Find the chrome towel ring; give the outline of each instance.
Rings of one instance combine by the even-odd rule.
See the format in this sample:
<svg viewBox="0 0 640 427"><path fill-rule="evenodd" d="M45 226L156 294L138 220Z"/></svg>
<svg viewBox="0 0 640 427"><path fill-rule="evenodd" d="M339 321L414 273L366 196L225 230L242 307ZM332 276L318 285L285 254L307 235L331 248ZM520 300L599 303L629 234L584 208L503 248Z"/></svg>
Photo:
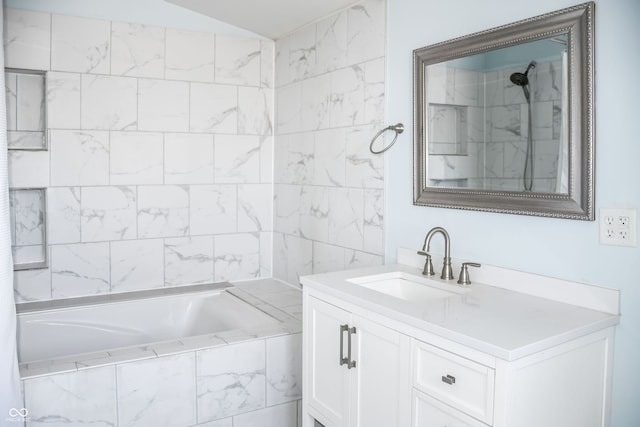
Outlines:
<svg viewBox="0 0 640 427"><path fill-rule="evenodd" d="M392 147L396 141L398 137L404 130L404 126L402 123L398 123L395 125L391 125L381 130L373 137L369 147L370 151L374 154L379 154L383 153ZM386 130L391 130L395 132L395 135L393 139L390 144L389 144L381 150L377 151L373 149L373 145L377 138L379 138Z"/></svg>

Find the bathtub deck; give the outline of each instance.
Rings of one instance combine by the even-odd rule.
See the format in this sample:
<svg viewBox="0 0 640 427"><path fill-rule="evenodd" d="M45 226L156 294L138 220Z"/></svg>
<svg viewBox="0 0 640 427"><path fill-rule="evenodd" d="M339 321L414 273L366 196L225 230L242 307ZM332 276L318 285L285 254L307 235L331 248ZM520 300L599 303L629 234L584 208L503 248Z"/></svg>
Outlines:
<svg viewBox="0 0 640 427"><path fill-rule="evenodd" d="M280 321L278 325L233 330L137 346L122 348L110 351L104 351L29 363L20 364L20 373L23 380L52 374L77 371L92 368L183 353L201 349L207 349L262 338L301 333L302 311L302 295L300 289L274 279L259 279L232 283L234 287L229 292ZM157 290L159 295L179 291L179 288ZM34 309L50 308L51 302L43 302L37 304L50 304L45 307L33 307Z"/></svg>

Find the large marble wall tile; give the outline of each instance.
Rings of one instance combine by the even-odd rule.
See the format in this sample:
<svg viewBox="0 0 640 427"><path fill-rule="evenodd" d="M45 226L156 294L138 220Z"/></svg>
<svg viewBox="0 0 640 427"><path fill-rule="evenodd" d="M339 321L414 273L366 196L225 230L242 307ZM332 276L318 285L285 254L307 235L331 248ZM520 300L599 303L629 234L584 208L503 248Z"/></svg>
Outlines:
<svg viewBox="0 0 640 427"><path fill-rule="evenodd" d="M189 84L186 82L144 79L140 79L138 85L138 130L163 131L188 132L189 128Z"/></svg>
<svg viewBox="0 0 640 427"><path fill-rule="evenodd" d="M189 231L189 201L188 188L184 186L172 185L167 185L163 186L142 186L138 187L138 238L169 237L179 237L188 235Z"/></svg>
<svg viewBox="0 0 640 427"><path fill-rule="evenodd" d="M220 35L216 35L215 56L215 81L218 83L259 86L260 82L261 49L260 40L254 39L231 37Z"/></svg>
<svg viewBox="0 0 640 427"><path fill-rule="evenodd" d="M331 216L329 200L329 188L317 186L303 186L300 198L300 231L301 235L308 239L317 240L324 242L328 242L329 238L329 224Z"/></svg>
<svg viewBox="0 0 640 427"><path fill-rule="evenodd" d="M372 253L382 255L384 252L384 193L382 189L364 189L364 200L363 245L364 250Z"/></svg>
<svg viewBox="0 0 640 427"><path fill-rule="evenodd" d="M81 100L82 104L81 115L81 124L83 129L130 130L135 130L137 125L137 115L136 106L138 102L137 91L138 81L134 78L83 74L81 80Z"/></svg>
<svg viewBox="0 0 640 427"><path fill-rule="evenodd" d="M382 188L384 184L384 165L383 156L371 154L369 148L372 137L377 133L375 126L363 126L346 129L346 185L353 187ZM391 141L385 141L386 144Z"/></svg>
<svg viewBox="0 0 640 427"><path fill-rule="evenodd" d="M260 271L260 246L259 235L255 233L243 233L241 234L234 234L218 235L214 236L215 272L215 281L222 281L250 279L259 277Z"/></svg>
<svg viewBox="0 0 640 427"><path fill-rule="evenodd" d="M136 237L136 192L135 187L83 187L81 191L81 237L83 242L132 239Z"/></svg>
<svg viewBox="0 0 640 427"><path fill-rule="evenodd" d="M260 81L260 87L267 88L274 89L274 55L275 43L270 40L261 40L261 50Z"/></svg>
<svg viewBox="0 0 640 427"><path fill-rule="evenodd" d="M273 193L272 184L246 184L238 186L238 232L268 231L272 231Z"/></svg>
<svg viewBox="0 0 640 427"><path fill-rule="evenodd" d="M365 87L364 102L365 104L364 123L378 123L383 122L385 118L384 114L385 96L385 58L381 58L369 62L364 65L365 69Z"/></svg>
<svg viewBox="0 0 640 427"><path fill-rule="evenodd" d="M52 295L53 299L106 293L110 292L109 273L109 243L89 243L65 245L51 245L51 273Z"/></svg>
<svg viewBox="0 0 640 427"><path fill-rule="evenodd" d="M367 267L378 265L383 265L384 263L383 257L380 255L376 255L360 251L345 249L345 268L347 269Z"/></svg>
<svg viewBox="0 0 640 427"><path fill-rule="evenodd" d="M276 131L278 135L297 132L302 130L302 83L295 83L279 89L276 98L276 111L277 127Z"/></svg>
<svg viewBox="0 0 640 427"><path fill-rule="evenodd" d="M162 239L151 239L147 240L113 241L110 245L110 269L111 291L116 292L123 292L137 290L156 288L164 286L164 244Z"/></svg>
<svg viewBox="0 0 640 427"><path fill-rule="evenodd" d="M200 83L191 83L190 88L190 123L189 127L191 132L214 132L230 134L236 134L238 131L238 90L235 86Z"/></svg>
<svg viewBox="0 0 640 427"><path fill-rule="evenodd" d="M235 416L233 422L234 427L251 427L255 426L266 427L297 427L297 406L296 402L291 402L285 404L269 407L252 412Z"/></svg>
<svg viewBox="0 0 640 427"><path fill-rule="evenodd" d="M346 176L346 153L345 128L339 128L316 132L316 138L314 154L314 184L318 185L341 186L345 186Z"/></svg>
<svg viewBox="0 0 640 427"><path fill-rule="evenodd" d="M51 272L49 268L43 269L35 269L14 271L13 275L14 287L14 296L16 303L23 302L51 299Z"/></svg>
<svg viewBox="0 0 640 427"><path fill-rule="evenodd" d="M268 135L272 133L273 129L273 91L268 89L249 87L238 87L238 133L242 134L261 135Z"/></svg>
<svg viewBox="0 0 640 427"><path fill-rule="evenodd" d="M556 179L558 174L559 144L557 140L537 140L534 151L534 177L537 178ZM549 190L555 191L553 187Z"/></svg>
<svg viewBox="0 0 640 427"><path fill-rule="evenodd" d="M51 28L51 14L25 10L4 8L4 55L5 67L20 69L49 70L50 66Z"/></svg>
<svg viewBox="0 0 640 427"><path fill-rule="evenodd" d="M307 79L302 82L302 130L305 131L323 129L329 127L330 119L331 81L330 74L326 74L316 77Z"/></svg>
<svg viewBox="0 0 640 427"><path fill-rule="evenodd" d="M274 188L275 192L274 209L274 230L283 233L300 236L300 207L302 191L304 187L299 185L276 184Z"/></svg>
<svg viewBox="0 0 640 427"><path fill-rule="evenodd" d="M110 183L114 185L163 184L163 162L164 158L163 149L163 134L150 132L111 132L110 145Z"/></svg>
<svg viewBox="0 0 640 427"><path fill-rule="evenodd" d="M59 427L73 425L89 425L97 427L114 427L117 422L116 387L115 366L107 366L99 368L72 372L29 379L24 380L24 389L25 407L29 409L28 426L54 426Z"/></svg>
<svg viewBox="0 0 640 427"><path fill-rule="evenodd" d="M9 188L43 188L49 185L49 151L26 151L10 150L8 153L8 160Z"/></svg>
<svg viewBox="0 0 640 427"><path fill-rule="evenodd" d="M81 113L80 111L81 91L80 93L81 79L80 74L56 72L49 72L47 75L47 124L49 128L58 129L79 129Z"/></svg>
<svg viewBox="0 0 640 427"><path fill-rule="evenodd" d="M317 43L316 47L317 63L317 74L329 72L347 66L347 10L343 12L333 15L321 21L317 25Z"/></svg>
<svg viewBox="0 0 640 427"><path fill-rule="evenodd" d="M263 232L259 233L260 261L260 266L259 277L272 277L273 265L273 234L270 230L269 232Z"/></svg>
<svg viewBox="0 0 640 427"><path fill-rule="evenodd" d="M237 191L235 185L191 185L189 189L189 199L190 229L191 235L217 234L232 233L237 232Z"/></svg>
<svg viewBox="0 0 640 427"><path fill-rule="evenodd" d="M102 131L87 131L51 130L50 135L51 165L51 184L56 186L105 185L109 184L109 133Z"/></svg>
<svg viewBox="0 0 640 427"><path fill-rule="evenodd" d="M266 360L264 340L255 340L246 343L231 345L196 352L197 390L197 399L198 423L219 419L249 411L264 408L266 399L265 394L265 366Z"/></svg>
<svg viewBox="0 0 640 427"><path fill-rule="evenodd" d="M237 135L216 135L214 140L215 150L214 162L215 168L215 182L220 183L255 183L260 182L260 141L257 136Z"/></svg>
<svg viewBox="0 0 640 427"><path fill-rule="evenodd" d="M259 137L260 143L260 183L274 183L274 139L272 131L267 135L262 135Z"/></svg>
<svg viewBox="0 0 640 427"><path fill-rule="evenodd" d="M310 25L297 31L289 36L290 40L289 45L290 76L293 81L303 80L316 75L316 25Z"/></svg>
<svg viewBox="0 0 640 427"><path fill-rule="evenodd" d="M276 160L276 165L275 170L277 174L274 178L275 182L295 184L310 184L314 182L315 176L315 145L316 135L313 131L299 134L284 135L277 138L275 162Z"/></svg>
<svg viewBox="0 0 640 427"><path fill-rule="evenodd" d="M164 159L164 184L202 184L213 183L214 175L214 155L213 136L204 134L165 134L164 143L165 158Z"/></svg>
<svg viewBox="0 0 640 427"><path fill-rule="evenodd" d="M81 222L80 187L52 187L47 190L47 200L48 244L77 243L81 241Z"/></svg>
<svg viewBox="0 0 640 427"><path fill-rule="evenodd" d="M17 82L18 74L14 73L4 72L5 84L5 94L6 114L5 119L8 132L17 130Z"/></svg>
<svg viewBox="0 0 640 427"><path fill-rule="evenodd" d="M350 65L364 62L373 59L384 56L386 44L386 2L383 0L367 0L362 3L356 5L348 9L348 21L347 36L348 43L347 50L348 64Z"/></svg>
<svg viewBox="0 0 640 427"><path fill-rule="evenodd" d="M161 27L117 22L113 22L111 29L111 74L153 78L164 78L164 69L165 29Z"/></svg>
<svg viewBox="0 0 640 427"><path fill-rule="evenodd" d="M353 65L353 66L337 70L331 73L331 97L330 101L331 127L337 127L355 125L364 123L365 113L365 75L363 65Z"/></svg>
<svg viewBox="0 0 640 427"><path fill-rule="evenodd" d="M170 286L203 283L210 283L214 281L214 243L213 236L196 236L192 237L165 239L165 285Z"/></svg>
<svg viewBox="0 0 640 427"><path fill-rule="evenodd" d="M208 33L188 31L179 29L166 28L166 64L165 77L169 79L193 81L210 82L214 82L214 54L215 38L214 34Z"/></svg>
<svg viewBox="0 0 640 427"><path fill-rule="evenodd" d="M454 104L458 105L473 106L477 106L481 105L480 100L481 95L479 89L480 88L479 81L480 75L478 72L459 69L455 69L454 74L455 83L454 100Z"/></svg>
<svg viewBox="0 0 640 427"><path fill-rule="evenodd" d="M337 246L319 242L313 242L313 273L316 274L324 273L334 271L344 270L345 266L345 249Z"/></svg>
<svg viewBox="0 0 640 427"><path fill-rule="evenodd" d="M513 105L491 107L487 112L488 128L488 140L494 142L506 142L521 139L522 134L521 111L521 104L511 104Z"/></svg>
<svg viewBox="0 0 640 427"><path fill-rule="evenodd" d="M279 88L292 82L290 74L290 36L280 37L275 43L274 62L274 73L275 87Z"/></svg>
<svg viewBox="0 0 640 427"><path fill-rule="evenodd" d="M51 22L51 70L103 74L110 74L110 55L111 23L108 21L63 15L53 14Z"/></svg>
<svg viewBox="0 0 640 427"><path fill-rule="evenodd" d="M364 203L364 190L359 189L331 188L329 190L329 213L330 211L328 232L329 236L328 241L334 244L354 249L363 250Z"/></svg>
<svg viewBox="0 0 640 427"><path fill-rule="evenodd" d="M278 278L294 285L299 285L299 276L312 274L312 241L295 236L279 233L274 233L274 277Z"/></svg>
<svg viewBox="0 0 640 427"><path fill-rule="evenodd" d="M533 132L532 136L535 141L544 140L549 140L553 139L553 127L554 121L553 101L534 102L531 107L532 109L532 124ZM528 137L528 113L525 107L521 113L521 117L523 121L522 126L524 139Z"/></svg>
<svg viewBox="0 0 640 427"><path fill-rule="evenodd" d="M195 380L195 355L191 353L177 355L117 365L118 427L126 427L185 426L196 423Z"/></svg>

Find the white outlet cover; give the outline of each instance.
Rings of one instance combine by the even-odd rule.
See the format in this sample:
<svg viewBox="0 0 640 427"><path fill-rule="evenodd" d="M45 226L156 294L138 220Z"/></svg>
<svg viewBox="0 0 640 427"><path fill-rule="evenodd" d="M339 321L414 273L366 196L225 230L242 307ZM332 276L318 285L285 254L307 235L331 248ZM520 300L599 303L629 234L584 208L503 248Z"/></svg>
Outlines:
<svg viewBox="0 0 640 427"><path fill-rule="evenodd" d="M601 244L608 245L636 247L637 238L637 218L635 209L601 208L599 212L600 216L599 225L599 240ZM620 218L628 219L627 223Z"/></svg>

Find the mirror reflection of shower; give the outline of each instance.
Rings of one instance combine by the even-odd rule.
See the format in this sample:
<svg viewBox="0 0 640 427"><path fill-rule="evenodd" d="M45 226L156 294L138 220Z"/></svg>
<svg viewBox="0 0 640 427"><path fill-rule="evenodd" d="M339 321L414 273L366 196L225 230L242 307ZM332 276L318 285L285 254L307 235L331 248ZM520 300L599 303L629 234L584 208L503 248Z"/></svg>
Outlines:
<svg viewBox="0 0 640 427"><path fill-rule="evenodd" d="M528 130L523 178L524 187L526 191L531 191L533 186L534 153L532 130L532 112L530 94L528 72L536 67L536 61L531 61L528 65L524 73L514 72L510 77L511 82L518 86L522 87L528 106Z"/></svg>

